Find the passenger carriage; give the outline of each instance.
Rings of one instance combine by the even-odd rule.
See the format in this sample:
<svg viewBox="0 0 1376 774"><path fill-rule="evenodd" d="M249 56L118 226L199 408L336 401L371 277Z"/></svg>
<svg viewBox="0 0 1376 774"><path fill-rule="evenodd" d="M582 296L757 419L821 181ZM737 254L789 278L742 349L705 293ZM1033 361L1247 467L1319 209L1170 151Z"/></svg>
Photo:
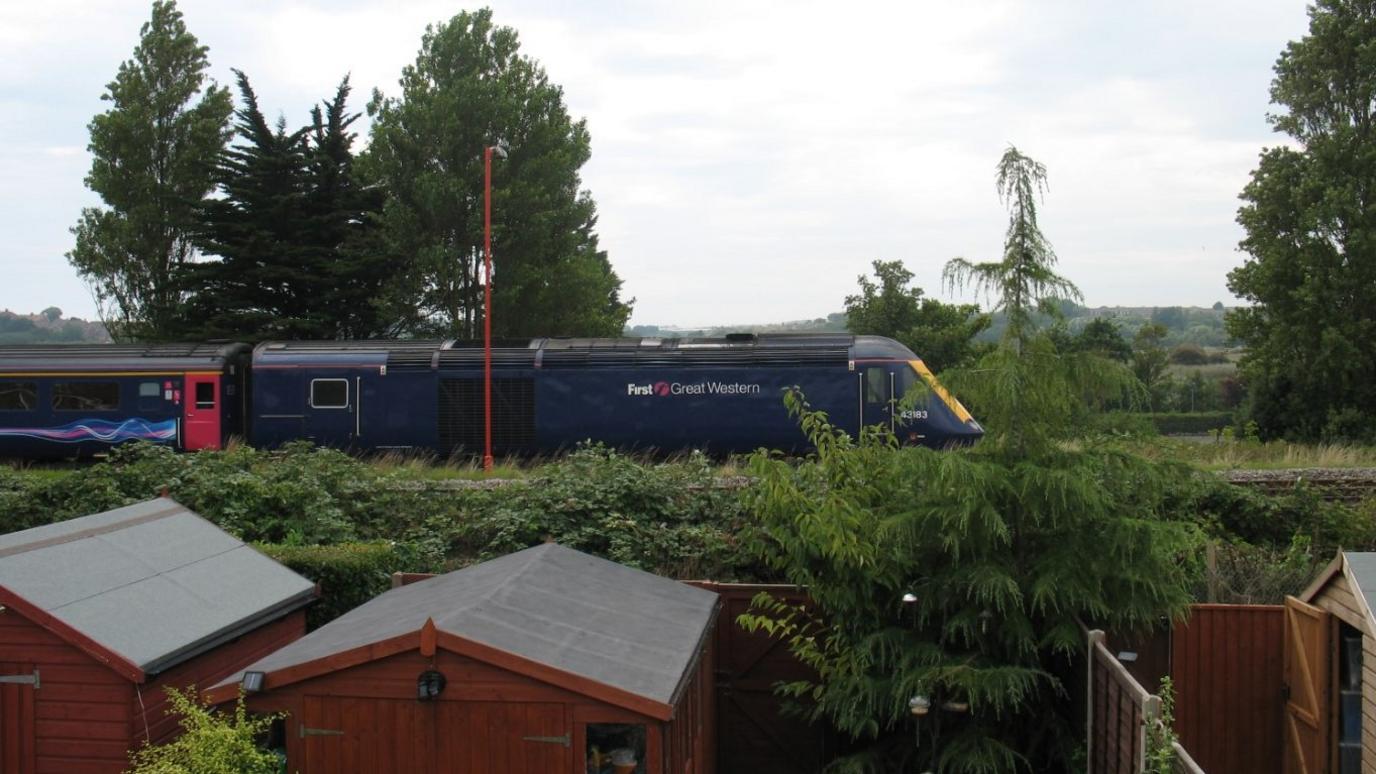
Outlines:
<svg viewBox="0 0 1376 774"><path fill-rule="evenodd" d="M247 408L247 368L250 350L246 344L93 345L37 345L0 347L0 456L35 459L85 456L106 451L112 446L137 439L185 450L220 449L231 435L242 435Z"/></svg>

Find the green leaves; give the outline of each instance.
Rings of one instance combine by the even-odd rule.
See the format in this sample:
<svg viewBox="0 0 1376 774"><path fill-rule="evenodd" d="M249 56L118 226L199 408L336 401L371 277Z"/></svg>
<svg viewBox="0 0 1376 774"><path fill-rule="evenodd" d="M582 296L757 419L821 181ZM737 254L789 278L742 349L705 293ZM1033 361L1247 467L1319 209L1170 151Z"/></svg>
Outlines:
<svg viewBox="0 0 1376 774"><path fill-rule="evenodd" d="M1277 61L1271 95L1280 112L1270 117L1277 130L1290 134L1298 146L1266 149L1241 196L1238 221L1247 232L1239 247L1250 257L1229 274L1229 289L1254 305L1229 313L1229 331L1249 346L1242 364L1249 384L1249 412L1267 438L1369 441L1373 436L1371 418L1376 412L1376 322L1369 313L1376 299L1376 215L1371 205L1371 180L1376 178L1376 134L1372 101L1376 88L1376 13L1369 3L1350 0L1321 0L1311 7L1309 35L1288 45Z"/></svg>
<svg viewBox="0 0 1376 774"><path fill-rule="evenodd" d="M913 276L900 261L875 260L872 267L878 284L863 275L859 277L860 293L845 298L847 330L858 335L881 335L896 339L921 356L925 363L935 372L964 363L976 356L981 349L973 339L989 327L992 318L980 313L977 305L950 305L924 296L922 289L910 286Z"/></svg>
<svg viewBox="0 0 1376 774"><path fill-rule="evenodd" d="M482 9L427 28L417 60L403 70L400 97L389 98L376 91L368 108L374 122L366 166L390 194L382 217L387 248L403 271L387 300L404 331L476 338L482 329L484 149L503 139L510 145L510 157L493 161L492 212L494 279L494 336L619 335L631 308L619 298L620 282L597 243L595 204L581 185L579 171L591 154L586 123L570 119L561 92L535 60L520 54L516 31L493 25L491 10Z"/></svg>
<svg viewBox="0 0 1376 774"><path fill-rule="evenodd" d="M1199 539L1193 525L1161 519L1174 470L1116 453L1048 451L1020 458L982 445L961 453L898 447L878 433L851 442L793 395L788 402L819 447L815 457L797 465L760 452L749 465L758 482L744 496L763 533L762 557L787 580L807 587L817 609L804 611L772 600L758 599L742 624L773 633L818 672L818 681L785 686L784 693L813 699L813 714L875 745L862 767L905 760L948 772L1056 770L1065 763L1043 746L1046 739L1073 740L1076 731L1061 713L1060 660L1081 646L1080 620L1123 630L1149 628L1184 610L1190 576L1185 562ZM934 706L969 704L968 713L936 709L915 727L907 702L916 694L931 698Z"/></svg>
<svg viewBox="0 0 1376 774"><path fill-rule="evenodd" d="M184 734L166 744L142 747L131 753L131 774L278 774L280 763L278 755L257 746L257 739L265 736L271 726L281 715L249 715L241 696L230 715L215 711L197 701L194 687L185 691L167 687L167 697L171 707L167 713L176 716Z"/></svg>
<svg viewBox="0 0 1376 774"><path fill-rule="evenodd" d="M67 257L93 289L111 333L118 338L176 338L176 322L184 297L178 285L178 270L195 258L189 235L195 222L194 210L212 189L211 162L230 136L228 121L232 108L229 92L213 84L202 93L207 66L206 49L188 32L173 0L156 0L132 59L124 62L102 98L112 106L90 122L92 165L85 184L100 196L106 207L85 208L73 232L77 243Z"/></svg>

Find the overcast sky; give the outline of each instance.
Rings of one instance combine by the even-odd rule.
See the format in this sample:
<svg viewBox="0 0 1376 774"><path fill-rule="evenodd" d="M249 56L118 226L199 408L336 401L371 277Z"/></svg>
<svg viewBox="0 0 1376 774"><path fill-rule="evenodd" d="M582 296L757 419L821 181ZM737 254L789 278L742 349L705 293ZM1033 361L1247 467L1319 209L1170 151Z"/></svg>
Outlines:
<svg viewBox="0 0 1376 774"><path fill-rule="evenodd" d="M1006 218L994 187L994 164L1009 142L1048 166L1050 182L1040 224L1090 305L1203 305L1232 302L1225 273L1239 263L1236 201L1261 148L1282 141L1265 122L1272 65L1286 41L1302 36L1308 25L1302 0L1222 0L885 2L530 1L492 3L496 21L519 30L523 52L539 60L564 91L571 114L588 119L593 154L582 175L600 210L600 238L636 307L631 322L690 325L770 322L815 317L838 310L872 259L902 259L927 291L941 296L940 268L953 255L981 261L998 257ZM150 4L131 0L5 0L0 9L0 307L27 313L54 304L79 317L95 314L89 292L65 260L80 209L99 202L81 182L89 167L86 127L120 62L131 55ZM231 67L247 71L267 112L304 124L310 105L332 94L342 74L352 73L358 111L374 87L395 96L400 69L415 57L424 27L464 8L449 2L340 0L182 0L187 25L210 50L213 78L228 85Z"/></svg>

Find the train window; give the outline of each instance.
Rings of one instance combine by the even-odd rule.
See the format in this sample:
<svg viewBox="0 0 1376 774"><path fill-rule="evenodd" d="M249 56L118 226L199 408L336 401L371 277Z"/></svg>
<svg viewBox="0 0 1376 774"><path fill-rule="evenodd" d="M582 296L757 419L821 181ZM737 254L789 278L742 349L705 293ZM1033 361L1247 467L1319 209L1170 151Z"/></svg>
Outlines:
<svg viewBox="0 0 1376 774"><path fill-rule="evenodd" d="M866 403L879 404L888 403L888 371L882 367L870 367L865 369Z"/></svg>
<svg viewBox="0 0 1376 774"><path fill-rule="evenodd" d="M23 411L32 410L37 407L37 383L33 382L7 381L0 381L0 410L9 411Z"/></svg>
<svg viewBox="0 0 1376 774"><path fill-rule="evenodd" d="M161 394L161 385L157 382L140 382L138 390L138 394L140 398L158 398Z"/></svg>
<svg viewBox="0 0 1376 774"><path fill-rule="evenodd" d="M311 381L310 396L310 407L315 408L342 409L348 407L348 379L315 379Z"/></svg>
<svg viewBox="0 0 1376 774"><path fill-rule="evenodd" d="M195 386L195 407L199 409L211 409L215 408L215 386L213 382L198 382Z"/></svg>
<svg viewBox="0 0 1376 774"><path fill-rule="evenodd" d="M119 384L115 382L58 382L53 384L52 406L55 411L110 411L118 409L120 403Z"/></svg>

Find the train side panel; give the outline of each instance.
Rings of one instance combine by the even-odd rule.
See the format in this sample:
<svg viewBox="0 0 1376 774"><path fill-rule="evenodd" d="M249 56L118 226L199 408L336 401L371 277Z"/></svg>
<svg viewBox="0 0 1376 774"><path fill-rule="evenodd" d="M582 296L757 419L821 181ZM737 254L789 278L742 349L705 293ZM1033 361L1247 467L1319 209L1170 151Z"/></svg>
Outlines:
<svg viewBox="0 0 1376 774"><path fill-rule="evenodd" d="M807 445L796 419L789 416L783 399L786 389L800 387L812 407L826 412L834 424L853 431L858 423L858 393L855 378L843 364L839 366L704 368L547 369L537 377L536 408L539 446L550 449L565 448L590 438L616 447L665 450L695 448L717 453L743 452L765 447L789 450Z"/></svg>

